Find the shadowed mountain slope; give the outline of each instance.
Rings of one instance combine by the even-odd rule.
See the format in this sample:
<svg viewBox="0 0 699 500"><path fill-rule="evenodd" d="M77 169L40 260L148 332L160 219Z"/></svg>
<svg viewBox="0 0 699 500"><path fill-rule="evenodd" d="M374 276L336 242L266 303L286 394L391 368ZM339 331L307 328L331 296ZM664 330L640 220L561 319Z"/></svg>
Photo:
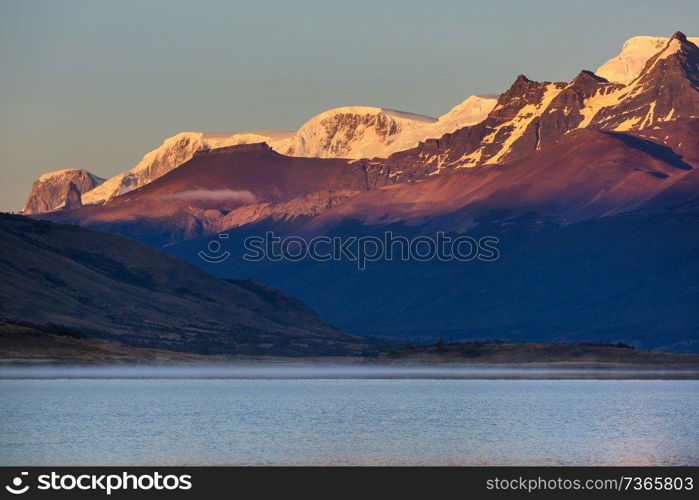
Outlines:
<svg viewBox="0 0 699 500"><path fill-rule="evenodd" d="M168 256L143 244L114 235L15 216L0 215L0 317L43 324L51 323L75 328L92 336L120 342L126 345L209 354L282 354L287 355L358 354L372 352L371 342L342 333L321 321L316 314L294 298L258 282L242 280L220 280L195 267Z"/></svg>

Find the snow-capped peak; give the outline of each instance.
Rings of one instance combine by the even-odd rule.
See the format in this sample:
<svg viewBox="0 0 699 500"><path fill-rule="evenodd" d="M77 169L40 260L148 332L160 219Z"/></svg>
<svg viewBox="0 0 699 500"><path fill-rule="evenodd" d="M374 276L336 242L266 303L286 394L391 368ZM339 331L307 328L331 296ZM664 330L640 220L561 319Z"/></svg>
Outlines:
<svg viewBox="0 0 699 500"><path fill-rule="evenodd" d="M386 157L394 153L412 148L428 139L438 139L461 128L472 125L483 121L495 106L498 96L490 95L472 95L436 120L430 123L425 123L421 126L406 130L396 136L392 142L386 145L382 152L374 156Z"/></svg>
<svg viewBox="0 0 699 500"><path fill-rule="evenodd" d="M366 106L339 106L341 107L332 108L322 112L309 119L301 126L299 130L310 124L340 115L377 115L381 114L392 118L398 121L405 121L410 123L417 122L427 122L429 123L437 121L435 118L423 115L380 107Z"/></svg>
<svg viewBox="0 0 699 500"><path fill-rule="evenodd" d="M239 133L211 132L182 132L164 140L160 146L146 154L135 167L111 178L89 191L82 194L82 204L99 204L149 183L188 161L197 151L213 149L236 145L265 142L276 151L282 154L309 157L339 157L355 159L388 156L394 152L413 147L425 139L440 137L461 127L482 121L494 105L497 99L489 96L471 96L439 119L427 116L379 107L359 106L344 106L324 111L305 122L296 132L272 129L247 131Z"/></svg>
<svg viewBox="0 0 699 500"><path fill-rule="evenodd" d="M447 113L439 118L440 127L445 129L445 133L452 132L459 128L477 123L483 120L494 107L497 101L498 95L470 95L466 100L454 107ZM446 130L449 128L453 130Z"/></svg>
<svg viewBox="0 0 699 500"><path fill-rule="evenodd" d="M607 61L596 70L596 74L606 79L610 82L628 84L638 76L649 59L668 46L670 38L666 37L642 36L636 36L629 39L625 42L619 55ZM688 37L687 40L695 44L699 44L699 37ZM679 47L679 42L675 44Z"/></svg>
<svg viewBox="0 0 699 500"><path fill-rule="evenodd" d="M280 153L296 156L315 157L357 158L381 156L386 153L386 148L403 134L436 122L437 120L431 117L377 107L359 106L345 106L325 111L311 118L301 126L288 143L277 142L270 145Z"/></svg>
<svg viewBox="0 0 699 500"><path fill-rule="evenodd" d="M384 108L363 106L345 106L324 111L305 122L290 140L275 141L269 144L278 152L289 155L315 157L338 157L354 159L365 158L386 157L393 153L414 147L420 142L430 138L438 138L459 128L474 124L483 120L495 105L498 97L486 95L482 96L472 95L438 119L427 116Z"/></svg>
<svg viewBox="0 0 699 500"><path fill-rule="evenodd" d="M89 192L83 193L82 200L83 204L93 204L102 203L114 196L121 195L151 182L189 160L197 151L213 149L240 144L271 142L289 137L293 132L278 130L259 130L236 134L217 132L183 132L166 139L159 147L146 154L136 166L129 170L113 177Z"/></svg>

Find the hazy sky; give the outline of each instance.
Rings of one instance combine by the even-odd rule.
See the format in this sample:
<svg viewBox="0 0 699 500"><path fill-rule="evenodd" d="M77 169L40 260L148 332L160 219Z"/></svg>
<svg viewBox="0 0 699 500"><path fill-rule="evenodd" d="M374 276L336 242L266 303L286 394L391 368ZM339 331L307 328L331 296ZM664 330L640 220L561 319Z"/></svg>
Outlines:
<svg viewBox="0 0 699 500"><path fill-rule="evenodd" d="M165 138L183 130L236 131L261 128L294 129L319 111L342 105L374 105L438 116L473 93L501 93L520 72L535 80L568 80L581 69L593 69L618 52L624 40L637 34L670 35L678 29L699 36L699 2L695 0L473 1L406 0L296 1L62 1L0 0L0 210L20 210L33 180L45 171L82 167L106 178L129 168Z"/></svg>

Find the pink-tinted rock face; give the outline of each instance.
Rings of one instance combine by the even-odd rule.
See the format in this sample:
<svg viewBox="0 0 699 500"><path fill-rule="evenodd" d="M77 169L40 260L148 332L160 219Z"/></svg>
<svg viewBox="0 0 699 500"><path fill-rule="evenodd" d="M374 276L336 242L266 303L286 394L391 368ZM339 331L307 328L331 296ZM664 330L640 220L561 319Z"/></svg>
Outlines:
<svg viewBox="0 0 699 500"><path fill-rule="evenodd" d="M650 58L637 78L627 85L612 83L587 71L582 72L569 82L533 82L521 74L508 91L501 95L495 107L483 122L422 142L418 147L393 154L387 161L378 163L376 167L384 175L398 181L415 180L458 168L501 163L542 148L555 142L578 127L622 132L648 130L665 122L699 116L699 48L677 32L656 55Z"/></svg>
<svg viewBox="0 0 699 500"><path fill-rule="evenodd" d="M368 225L427 221L439 217L440 229L456 231L457 227L446 215L466 210L473 216L495 210L531 211L566 222L611 215L646 207L688 203L699 194L699 181L696 174L699 163L697 156L677 154L669 145L688 142L699 136L699 118L663 124L652 131L665 137L667 142L655 142L645 133L614 132L583 129L574 131L549 146L500 165L486 165L470 169L461 169L413 183L400 183L357 195L339 206L330 209L309 223L311 230L322 231L348 220L359 221Z"/></svg>
<svg viewBox="0 0 699 500"><path fill-rule="evenodd" d="M371 221L437 217L459 208L540 210L563 220L579 220L646 206L653 200L684 202L697 194L696 170L699 153L697 125L699 113L699 48L678 33L650 60L630 84L611 83L589 71L582 71L569 82L536 82L520 75L482 122L462 128L386 158L351 160L284 156L263 143L197 151L189 161L140 188L109 200L102 206L91 206L57 213L52 218L119 232L157 244L170 243L268 219L284 222L300 218L326 220L341 218ZM75 195L66 188L59 195L59 207L79 206Z"/></svg>
<svg viewBox="0 0 699 500"><path fill-rule="evenodd" d="M619 96L613 104L599 110L592 119L592 125L602 128L622 130L636 130L647 129L659 122L699 116L699 47L688 41L684 34L677 32L663 49L648 60L639 76L619 92Z"/></svg>
<svg viewBox="0 0 699 500"><path fill-rule="evenodd" d="M48 214L51 219L111 230L156 244L170 243L222 231L267 219L287 223L299 218L306 220L305 226L313 233L350 219L370 224L394 222L428 221L438 216L445 229L455 229L444 216L465 208L475 214L498 209L539 212L563 221L581 220L646 207L660 207L690 201L699 191L696 170L699 166L696 139L699 135L699 118L664 123L648 131L620 132L587 129L575 130L555 142L501 164L449 171L414 182L395 183L379 175L376 164L340 160L295 158L277 154L264 145L237 146L198 154L188 163L150 184L100 206L90 206Z"/></svg>
<svg viewBox="0 0 699 500"><path fill-rule="evenodd" d="M100 184L104 180L82 169L70 169L43 174L33 185L23 211L24 215L29 215L79 207L82 205L81 194L92 189Z"/></svg>
<svg viewBox="0 0 699 500"><path fill-rule="evenodd" d="M657 50L655 54L649 53L630 81L613 83L589 71L582 71L569 82L537 82L520 75L509 89L496 99L472 96L438 120L381 108L345 107L329 110L311 119L296 132L262 131L240 134L183 133L166 140L161 147L150 153L133 169L108 180L95 189L85 190L78 182L72 191L58 180L35 189L26 207L26 213L36 213L78 206L77 191L83 204L101 204L144 186L181 166L199 152L244 143L267 142L275 152L296 157L372 158L358 160L365 168L368 187L418 180L464 167L500 164L554 143L573 130L587 128L622 132L648 130L664 122L699 116L699 48L680 32L670 38L655 40L643 50ZM277 192L277 199L290 197L286 187ZM343 189L347 186L332 186L333 189ZM211 209L227 208L209 205ZM205 178L214 178L205 172Z"/></svg>
<svg viewBox="0 0 699 500"><path fill-rule="evenodd" d="M150 241L149 234L158 241L177 241L226 229L226 225L236 226L271 216L315 215L353 194L370 189L385 182L368 174L364 163L337 159L299 158L280 155L264 144L234 146L196 153L191 160L148 185L113 199L102 205L94 205L44 215L54 220L68 221L87 226L107 229L118 226L123 234Z"/></svg>

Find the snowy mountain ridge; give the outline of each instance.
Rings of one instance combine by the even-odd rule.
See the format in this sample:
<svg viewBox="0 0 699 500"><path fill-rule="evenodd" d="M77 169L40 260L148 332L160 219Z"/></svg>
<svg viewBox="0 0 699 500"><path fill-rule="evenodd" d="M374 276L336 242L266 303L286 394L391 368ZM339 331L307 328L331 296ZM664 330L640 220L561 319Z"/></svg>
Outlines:
<svg viewBox="0 0 699 500"><path fill-rule="evenodd" d="M589 71L582 71L569 82L537 82L520 75L509 89L500 96L496 105L485 120L475 125L460 128L455 132L421 142L418 147L393 154L385 161L372 163L382 176L397 182L416 180L448 170L503 163L556 142L571 131L583 128L595 129L618 133L651 129L665 122L699 117L699 47L678 31L646 62L638 75L627 84L613 83Z"/></svg>
<svg viewBox="0 0 699 500"><path fill-rule="evenodd" d="M583 71L570 82L534 82L521 75L508 91L499 96L471 96L438 119L379 107L347 106L327 110L307 120L297 131L257 130L233 134L225 133L183 132L167 139L159 147L145 155L136 166L103 182L80 182L72 185L69 206L75 205L77 194L81 204L101 204L149 183L190 160L196 152L236 145L265 142L279 154L301 157L367 159L381 164L380 169L394 182L437 174L446 168L459 168L504 162L526 151L536 150L574 129L591 127L618 131L641 130L659 122L698 115L696 100L697 84L691 75L696 69L698 38L688 38L679 32L672 37L634 37L626 41L619 55L603 64L595 73ZM45 203L33 189L26 206L29 210L66 208L66 203L56 202L54 193Z"/></svg>
<svg viewBox="0 0 699 500"><path fill-rule="evenodd" d="M385 157L397 151L416 146L421 140L442 135L462 126L475 123L483 119L494 105L497 98L490 96L471 96L439 119L417 114L377 107L361 106L345 106L324 111L305 122L296 132L271 129L250 131L239 133L205 132L183 132L168 138L157 148L149 152L131 169L112 177L88 191L81 193L82 204L98 204L106 202L113 197L122 195L151 182L191 159L195 152L237 145L265 142L277 152L292 156L328 158L346 158Z"/></svg>

